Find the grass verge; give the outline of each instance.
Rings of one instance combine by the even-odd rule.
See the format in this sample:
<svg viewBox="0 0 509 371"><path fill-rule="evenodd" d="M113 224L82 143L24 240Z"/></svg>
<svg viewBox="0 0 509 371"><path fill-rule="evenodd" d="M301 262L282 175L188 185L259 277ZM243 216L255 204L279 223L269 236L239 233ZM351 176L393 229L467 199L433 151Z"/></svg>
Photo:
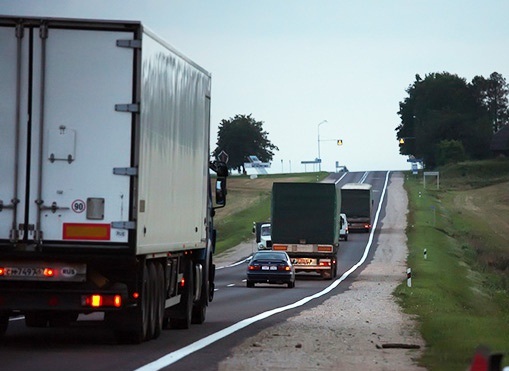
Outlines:
<svg viewBox="0 0 509 371"><path fill-rule="evenodd" d="M446 183L448 188L437 190L423 190L422 178L407 177L405 184L409 200L409 211L407 232L409 252L408 266L412 268L412 288L407 287L405 283L398 287L395 294L406 312L418 316L422 335L427 345L420 363L430 370L464 370L468 368L476 348L482 344L488 346L493 352L504 353L503 365L509 365L509 298L508 294L509 272L509 250L507 237L493 232L492 224L494 215L490 209L482 208L494 194L486 194L483 201L483 192L472 187L493 183L476 169L487 169L477 164L461 164L460 171L449 168L445 170L459 175L456 179L449 177ZM479 199L480 206L469 208L459 200ZM502 210L497 217L509 219L509 211ZM506 180L498 177L493 181L498 182ZM505 182L494 187L506 187ZM424 248L427 252L427 259L424 259Z"/></svg>

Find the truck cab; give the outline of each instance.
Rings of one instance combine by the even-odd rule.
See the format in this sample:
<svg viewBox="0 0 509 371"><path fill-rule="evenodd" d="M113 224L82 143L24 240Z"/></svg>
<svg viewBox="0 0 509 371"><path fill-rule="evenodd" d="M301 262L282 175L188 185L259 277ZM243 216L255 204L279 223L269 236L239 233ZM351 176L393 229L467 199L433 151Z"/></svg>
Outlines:
<svg viewBox="0 0 509 371"><path fill-rule="evenodd" d="M261 226L260 233L260 241L258 244L258 250L269 250L272 248L271 233L271 225L269 224L264 224Z"/></svg>
<svg viewBox="0 0 509 371"><path fill-rule="evenodd" d="M340 239L346 241L348 240L348 236L349 230L347 217L345 213L341 213L340 216Z"/></svg>
<svg viewBox="0 0 509 371"><path fill-rule="evenodd" d="M257 245L258 250L272 250L271 227L271 222L255 222L253 226L253 233L255 233L255 238Z"/></svg>

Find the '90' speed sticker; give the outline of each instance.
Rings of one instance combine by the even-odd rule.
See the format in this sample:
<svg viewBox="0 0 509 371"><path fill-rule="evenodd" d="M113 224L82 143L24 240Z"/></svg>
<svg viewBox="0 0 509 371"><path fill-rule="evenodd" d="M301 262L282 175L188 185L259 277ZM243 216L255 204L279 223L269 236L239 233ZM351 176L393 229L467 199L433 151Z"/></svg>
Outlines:
<svg viewBox="0 0 509 371"><path fill-rule="evenodd" d="M72 202L71 209L76 213L81 213L85 211L86 209L86 204L83 200L77 199Z"/></svg>

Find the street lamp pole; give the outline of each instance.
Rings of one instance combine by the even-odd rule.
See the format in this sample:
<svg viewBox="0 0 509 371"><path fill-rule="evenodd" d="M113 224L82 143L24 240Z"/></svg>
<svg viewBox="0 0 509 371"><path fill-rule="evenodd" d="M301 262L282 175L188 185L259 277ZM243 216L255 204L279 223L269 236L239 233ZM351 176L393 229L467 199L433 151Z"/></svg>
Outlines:
<svg viewBox="0 0 509 371"><path fill-rule="evenodd" d="M321 165L320 148L320 126L328 121L326 120L322 120L318 125L318 141L317 139L318 145L318 158L317 158L319 162L319 170L321 173Z"/></svg>

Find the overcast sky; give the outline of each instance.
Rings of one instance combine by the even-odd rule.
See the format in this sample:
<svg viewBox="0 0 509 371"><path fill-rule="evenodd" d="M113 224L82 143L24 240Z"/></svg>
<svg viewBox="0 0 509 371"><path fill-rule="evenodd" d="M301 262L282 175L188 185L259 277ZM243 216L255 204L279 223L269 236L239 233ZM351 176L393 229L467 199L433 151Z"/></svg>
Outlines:
<svg viewBox="0 0 509 371"><path fill-rule="evenodd" d="M414 82L416 74L424 75L434 72L450 72L470 81L476 75L487 77L495 70L509 80L509 1L501 0L474 1L468 0L349 1L335 0L51 0L0 0L0 14L133 20L138 20L212 74L212 150L216 144L218 123L239 114L251 114L255 120L261 121L270 141L279 147L272 162L272 172L298 172L314 170L312 165L303 166L300 162L318 158L318 126L323 170L335 171L336 161L354 171L410 169L405 156L399 155L395 129L399 123L399 104L407 95L405 89ZM343 139L343 146L337 146L335 139Z"/></svg>

